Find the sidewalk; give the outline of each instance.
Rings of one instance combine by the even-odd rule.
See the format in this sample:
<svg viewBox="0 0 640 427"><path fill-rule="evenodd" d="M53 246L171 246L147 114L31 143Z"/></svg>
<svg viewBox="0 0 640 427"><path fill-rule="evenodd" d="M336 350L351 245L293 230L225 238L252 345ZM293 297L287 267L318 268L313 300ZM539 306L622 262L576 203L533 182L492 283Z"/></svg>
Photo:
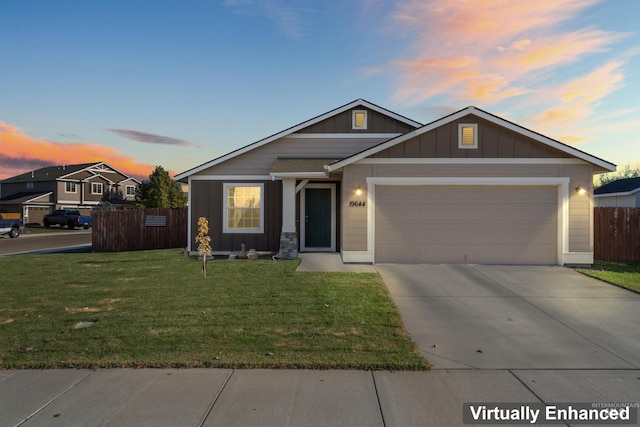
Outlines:
<svg viewBox="0 0 640 427"><path fill-rule="evenodd" d="M547 403L637 402L640 398L640 369L548 369L437 369L427 372L284 370L182 369L20 370L0 371L0 426L259 426L463 426L463 405L470 402L503 403ZM303 254L298 271L377 272L373 265L343 265L338 254Z"/></svg>
<svg viewBox="0 0 640 427"><path fill-rule="evenodd" d="M439 370L428 372L311 371L302 370L151 369L0 371L0 426L311 426L432 426L463 425L463 404L467 402L523 403L594 402L628 402L631 396L640 396L640 374L637 370L617 371L534 370L530 371L486 370Z"/></svg>

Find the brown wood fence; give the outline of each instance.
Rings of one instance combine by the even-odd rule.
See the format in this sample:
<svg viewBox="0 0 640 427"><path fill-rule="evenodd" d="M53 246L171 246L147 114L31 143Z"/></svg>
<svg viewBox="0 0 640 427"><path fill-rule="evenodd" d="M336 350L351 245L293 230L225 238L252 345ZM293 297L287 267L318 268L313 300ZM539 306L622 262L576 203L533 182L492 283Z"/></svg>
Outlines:
<svg viewBox="0 0 640 427"><path fill-rule="evenodd" d="M640 208L594 208L594 256L595 260L607 261L636 261L640 262Z"/></svg>
<svg viewBox="0 0 640 427"><path fill-rule="evenodd" d="M92 251L97 252L113 252L173 248L182 248L187 246L187 226L188 212L187 208L176 209L164 208L144 209L113 211L94 211L92 225Z"/></svg>

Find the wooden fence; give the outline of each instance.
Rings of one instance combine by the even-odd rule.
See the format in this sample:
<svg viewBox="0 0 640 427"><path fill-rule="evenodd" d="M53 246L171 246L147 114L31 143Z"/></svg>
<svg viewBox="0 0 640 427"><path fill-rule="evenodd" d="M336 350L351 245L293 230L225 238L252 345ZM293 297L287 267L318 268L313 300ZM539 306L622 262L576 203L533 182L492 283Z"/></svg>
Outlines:
<svg viewBox="0 0 640 427"><path fill-rule="evenodd" d="M594 256L595 260L607 261L635 261L640 262L640 208L594 208Z"/></svg>
<svg viewBox="0 0 640 427"><path fill-rule="evenodd" d="M164 208L157 209L144 209L113 211L94 211L92 225L92 251L97 252L113 252L157 249L176 248L182 248L187 246L187 226L188 212L187 208L176 209Z"/></svg>

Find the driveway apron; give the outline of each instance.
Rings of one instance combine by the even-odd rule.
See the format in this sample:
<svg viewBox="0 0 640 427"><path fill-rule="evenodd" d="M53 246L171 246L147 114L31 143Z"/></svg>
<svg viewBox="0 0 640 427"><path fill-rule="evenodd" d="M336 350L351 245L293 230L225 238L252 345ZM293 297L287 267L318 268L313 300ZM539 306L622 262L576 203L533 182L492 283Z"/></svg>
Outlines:
<svg viewBox="0 0 640 427"><path fill-rule="evenodd" d="M425 358L437 369L637 369L640 364L640 295L584 276L568 268L553 266L425 265L406 265L380 264L376 266L400 311L407 330Z"/></svg>

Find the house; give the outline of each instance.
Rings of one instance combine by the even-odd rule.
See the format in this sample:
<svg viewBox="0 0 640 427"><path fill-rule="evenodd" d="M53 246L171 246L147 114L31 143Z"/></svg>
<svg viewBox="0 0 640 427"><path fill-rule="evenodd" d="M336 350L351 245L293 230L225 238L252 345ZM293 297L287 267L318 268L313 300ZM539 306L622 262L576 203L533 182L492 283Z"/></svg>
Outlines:
<svg viewBox="0 0 640 427"><path fill-rule="evenodd" d="M135 200L135 190L140 183L137 179L130 177L104 162L91 163L45 167L0 181L0 211L22 213L25 224L42 224L43 216L57 209L79 209L83 215L89 215L91 211L105 201L120 205L131 203Z"/></svg>
<svg viewBox="0 0 640 427"><path fill-rule="evenodd" d="M594 191L594 197L595 207L640 207L640 177L635 177L616 180L597 188Z"/></svg>
<svg viewBox="0 0 640 427"><path fill-rule="evenodd" d="M277 257L297 257L298 251L338 251L344 263L489 263L512 264L590 264L593 260L593 218L592 175L616 170L613 164L472 106L424 125L369 102L359 99L179 174L175 179L189 184L188 249L196 251L197 218L208 218L213 250L222 253L239 250L243 242L247 248L278 252Z"/></svg>

